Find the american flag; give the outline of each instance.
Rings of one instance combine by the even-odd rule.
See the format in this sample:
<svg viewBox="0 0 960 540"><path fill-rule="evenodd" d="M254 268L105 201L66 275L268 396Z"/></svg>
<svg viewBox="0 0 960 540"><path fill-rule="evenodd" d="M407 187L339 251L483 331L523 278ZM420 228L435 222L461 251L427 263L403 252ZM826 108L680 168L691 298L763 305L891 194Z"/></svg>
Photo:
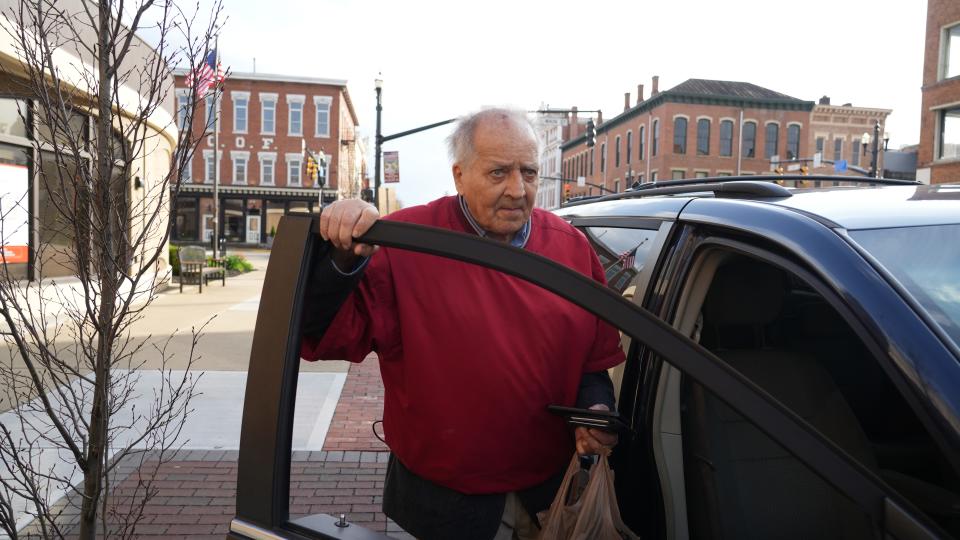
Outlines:
<svg viewBox="0 0 960 540"><path fill-rule="evenodd" d="M630 250L625 252L618 257L618 261L622 263L624 268L629 268L634 266L635 262L635 258L639 245Z"/></svg>
<svg viewBox="0 0 960 540"><path fill-rule="evenodd" d="M215 86L225 79L225 75L218 61L217 53L216 49L212 49L208 55L204 63L190 72L185 80L188 87L196 86L196 92L198 97L205 97L211 86Z"/></svg>

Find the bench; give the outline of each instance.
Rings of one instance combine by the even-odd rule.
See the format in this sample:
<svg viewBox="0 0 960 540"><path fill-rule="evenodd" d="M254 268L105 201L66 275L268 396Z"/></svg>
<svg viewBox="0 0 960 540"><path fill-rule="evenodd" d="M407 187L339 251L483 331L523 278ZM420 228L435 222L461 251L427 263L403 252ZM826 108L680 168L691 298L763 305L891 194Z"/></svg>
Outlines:
<svg viewBox="0 0 960 540"><path fill-rule="evenodd" d="M178 250L178 255L180 263L180 291L182 294L184 282L190 279L196 279L200 289L199 292L202 293L203 285L208 284L210 279L220 278L224 287L225 285L226 270L222 260L214 260L208 264L205 249L197 246L181 246Z"/></svg>

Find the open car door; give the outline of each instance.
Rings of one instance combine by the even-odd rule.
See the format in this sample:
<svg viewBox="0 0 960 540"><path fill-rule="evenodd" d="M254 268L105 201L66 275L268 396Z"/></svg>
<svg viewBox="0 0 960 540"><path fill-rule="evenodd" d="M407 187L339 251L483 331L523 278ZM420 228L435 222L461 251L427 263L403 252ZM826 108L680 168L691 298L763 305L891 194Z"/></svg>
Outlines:
<svg viewBox="0 0 960 540"><path fill-rule="evenodd" d="M363 242L416 251L476 264L524 279L580 306L643 343L743 415L847 497L868 516L878 537L899 539L916 538L938 538L942 534L932 522L884 485L882 481L736 370L653 315L595 281L543 257L495 241L417 225L380 221L362 238ZM355 525L338 526L336 518L323 514L290 520L289 505L291 452L295 397L299 367L301 314L311 261L322 240L317 233L319 217L293 215L282 218L269 263L253 341L244 407L237 480L236 516L231 523L228 538L388 538Z"/></svg>

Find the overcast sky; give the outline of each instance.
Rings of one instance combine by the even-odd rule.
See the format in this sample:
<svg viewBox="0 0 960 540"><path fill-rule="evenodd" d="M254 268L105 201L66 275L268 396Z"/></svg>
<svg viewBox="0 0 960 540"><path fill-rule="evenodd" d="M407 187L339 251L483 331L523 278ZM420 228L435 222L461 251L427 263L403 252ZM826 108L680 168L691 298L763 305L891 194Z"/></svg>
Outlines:
<svg viewBox="0 0 960 540"><path fill-rule="evenodd" d="M220 38L222 61L235 71L256 72L346 79L364 134L370 136L369 170L372 177L375 122L374 78L383 73L383 134L390 134L464 114L487 105L510 105L530 110L544 103L554 107L601 108L606 119L623 111L623 93L629 91L634 102L637 84L644 84L649 97L651 76L659 74L661 92L694 77L749 82L808 101L829 95L833 103L893 109L887 125L893 147L918 142L927 0L676 0L646 1L486 0L479 2L408 0L225 0L226 25ZM405 205L420 204L454 190L444 140L450 129L440 128L387 143L383 149L400 151L399 197Z"/></svg>

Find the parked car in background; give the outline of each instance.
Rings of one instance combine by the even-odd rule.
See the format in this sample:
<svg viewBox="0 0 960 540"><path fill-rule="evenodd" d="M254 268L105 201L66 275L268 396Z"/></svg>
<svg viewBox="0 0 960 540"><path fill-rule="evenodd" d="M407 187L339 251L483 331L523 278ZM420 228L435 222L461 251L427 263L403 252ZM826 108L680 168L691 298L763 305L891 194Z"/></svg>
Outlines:
<svg viewBox="0 0 960 540"><path fill-rule="evenodd" d="M622 438L612 456L618 502L627 525L644 538L960 538L960 187L841 177L741 177L654 183L629 192L571 204L556 212L588 237L607 272L608 288L522 250L478 238L398 223L378 223L365 239L387 246L417 250L487 266L531 281L606 319L623 331L627 363L613 371L619 411L636 435ZM247 392L241 446L237 509L231 537L362 538L366 531L333 528L333 518L318 515L289 522L285 504L289 482L290 428L297 361L300 299L310 258L316 246L315 218L291 217L282 222L269 269L254 341L249 378L259 390ZM783 181L803 181L812 187L786 188Z"/></svg>

